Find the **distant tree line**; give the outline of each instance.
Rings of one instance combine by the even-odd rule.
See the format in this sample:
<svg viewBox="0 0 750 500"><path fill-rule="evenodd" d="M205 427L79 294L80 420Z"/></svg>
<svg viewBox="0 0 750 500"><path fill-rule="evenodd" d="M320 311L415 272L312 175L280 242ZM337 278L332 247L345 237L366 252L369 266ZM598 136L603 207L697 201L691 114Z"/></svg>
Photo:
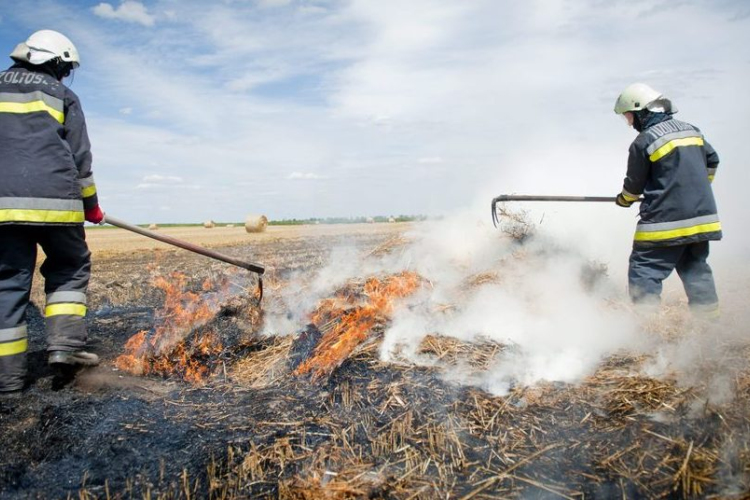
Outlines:
<svg viewBox="0 0 750 500"><path fill-rule="evenodd" d="M273 220L269 221L269 225L297 225L320 224L349 224L373 222L376 223L384 223L392 221L395 222L425 221L428 217L424 215L400 215L398 216L379 216L367 217L363 216L357 217L329 217L325 218L289 219Z"/></svg>

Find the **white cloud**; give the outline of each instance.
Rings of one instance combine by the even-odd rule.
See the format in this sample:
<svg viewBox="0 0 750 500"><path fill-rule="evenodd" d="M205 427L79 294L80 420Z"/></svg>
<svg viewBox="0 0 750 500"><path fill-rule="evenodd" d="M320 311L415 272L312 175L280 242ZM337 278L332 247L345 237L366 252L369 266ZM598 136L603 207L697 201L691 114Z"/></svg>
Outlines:
<svg viewBox="0 0 750 500"><path fill-rule="evenodd" d="M176 176L168 176L156 174L149 174L151 175L146 175L143 179L144 182L150 182L154 183L159 182L168 182L170 183L174 182L179 183L183 182L183 178Z"/></svg>
<svg viewBox="0 0 750 500"><path fill-rule="evenodd" d="M292 0L258 0L259 6L266 8L282 7L290 4Z"/></svg>
<svg viewBox="0 0 750 500"><path fill-rule="evenodd" d="M160 190L165 193L167 188L178 188L181 190L190 190L194 191L201 190L202 186L195 184L188 185L184 184L177 184L151 183L141 183L136 185L136 190Z"/></svg>
<svg viewBox="0 0 750 500"><path fill-rule="evenodd" d="M620 191L628 147L635 135L610 111L615 97L630 81L643 79L674 97L682 118L699 125L719 152L723 162L715 187L727 233L741 234L743 205L737 188L750 182L750 171L730 167L741 163L744 153L739 116L750 109L750 99L742 86L750 72L740 47L747 45L750 19L737 18L728 2L709 8L704 2L687 0L668 12L653 8L649 0L522 2L487 0L460 3L444 0L417 0L402 9L397 1L328 3L312 15L293 2L281 9L258 9L258 2L204 2L187 0L167 3L172 16L143 37L83 22L71 33L95 79L75 81L90 118L99 184L110 178L134 187L148 172L148 165L179 166L180 174L206 187L216 204L240 217L252 196L260 212L284 211L275 217L442 213L474 205L484 213L492 196L505 193L605 195ZM603 227L628 239L634 221L625 214ZM138 110L127 116L94 107L101 102L119 102ZM281 207L255 194L274 191L290 201ZM557 207L535 206L548 224L560 212ZM588 228L587 237L608 242L620 240ZM658 45L663 54L658 63L641 58ZM197 211L187 199L178 207L182 215ZM136 210L141 204L123 200L123 210ZM676 27L673 34L657 28L666 24ZM566 215L568 225L583 218ZM569 209L582 214L587 208L576 206ZM595 64L616 59L618 64ZM288 166L281 173L273 165Z"/></svg>
<svg viewBox="0 0 750 500"><path fill-rule="evenodd" d="M440 157L438 156L434 156L436 157L426 157L420 158L418 159L418 163L423 164L438 164L443 163L444 160Z"/></svg>
<svg viewBox="0 0 750 500"><path fill-rule="evenodd" d="M290 180L320 180L326 178L315 173L309 172L293 172L286 177L286 178Z"/></svg>
<svg viewBox="0 0 750 500"><path fill-rule="evenodd" d="M115 9L111 4L103 2L94 7L92 10L96 15L108 19L115 19L127 22L132 22L151 27L155 24L155 19L153 15L149 14L147 9L142 2L127 0L121 3L119 7Z"/></svg>
<svg viewBox="0 0 750 500"><path fill-rule="evenodd" d="M130 107L120 108L119 112L124 115L128 115L132 114L133 108Z"/></svg>

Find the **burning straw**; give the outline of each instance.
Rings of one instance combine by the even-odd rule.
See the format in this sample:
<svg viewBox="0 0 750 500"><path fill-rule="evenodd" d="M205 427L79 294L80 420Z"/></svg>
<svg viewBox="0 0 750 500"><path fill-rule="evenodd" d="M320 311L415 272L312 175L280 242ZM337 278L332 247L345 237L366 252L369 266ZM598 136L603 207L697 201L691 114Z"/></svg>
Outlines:
<svg viewBox="0 0 750 500"><path fill-rule="evenodd" d="M186 291L188 277L181 273L172 273L169 277L157 276L152 279L153 285L165 292L164 306L156 313L155 322L156 326L150 331L143 330L132 336L124 346L125 352L114 361L117 368L136 375L158 374L165 376L176 374L188 382L197 383L203 381L210 372L210 364L226 350L221 339L227 335L218 328L206 327L223 310L233 309L232 314L236 315L242 304L232 303L229 291L229 283L226 279L217 285L208 279L202 284L201 293ZM251 323L258 322L259 311L256 306ZM220 292L211 292L215 288L219 288ZM230 296L229 302L225 299Z"/></svg>
<svg viewBox="0 0 750 500"><path fill-rule="evenodd" d="M314 380L328 375L351 355L353 351L365 341L374 327L385 322L393 311L394 302L415 292L423 281L416 273L407 271L381 280L374 277L370 278L365 282L361 294L350 288L343 290L333 297L322 301L312 316L313 324L322 325L319 329L325 332L313 352L311 357L298 366L295 371L296 375L310 374Z"/></svg>
<svg viewBox="0 0 750 500"><path fill-rule="evenodd" d="M529 386L514 383L503 396L445 381L441 372L445 367L468 366L477 372L488 372L516 347L474 335L470 341L436 333L421 337L416 353L436 362L425 367L406 362L390 363L380 359L378 345L383 327L391 320L399 302L419 290L427 281L415 272L353 280L319 303L308 319L312 322L298 338L275 337L259 340L229 367L230 378L215 382L216 391L205 391L208 403L197 403L204 424L213 430L234 429L225 461L211 469L207 492L218 498L344 499L349 498L457 498L467 500L485 498L746 498L750 485L750 379L748 347L729 351L742 361L734 375L736 398L723 406L710 405L705 396L707 387L681 385L675 377L648 377L643 370L652 354L620 352L604 355L597 366L578 384L542 381ZM512 283L513 276L504 269L471 274L458 289L469 296L474 288ZM136 347L155 346L156 332L144 333ZM290 370L289 361L300 351L299 363ZM145 356L146 367L153 369L153 357ZM511 265L518 267L518 258L510 256ZM166 301L182 304L183 298Z"/></svg>

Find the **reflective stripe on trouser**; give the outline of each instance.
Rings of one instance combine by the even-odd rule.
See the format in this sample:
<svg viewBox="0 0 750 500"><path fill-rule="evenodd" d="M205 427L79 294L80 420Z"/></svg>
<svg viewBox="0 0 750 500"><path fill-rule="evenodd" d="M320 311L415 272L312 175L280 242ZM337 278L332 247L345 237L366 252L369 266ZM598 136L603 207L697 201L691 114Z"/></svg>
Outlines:
<svg viewBox="0 0 750 500"><path fill-rule="evenodd" d="M87 248L83 226L35 226L10 224L0 226L0 329L15 327L24 323L36 258L37 243L41 246L46 256L40 270L45 282L48 303L45 312L49 350L78 350L86 344L85 310L85 295L90 275L90 253Z"/></svg>
<svg viewBox="0 0 750 500"><path fill-rule="evenodd" d="M0 392L22 389L27 369L27 359L28 341L26 324L12 328L0 329Z"/></svg>
<svg viewBox="0 0 750 500"><path fill-rule="evenodd" d="M709 241L683 245L645 248L635 246L630 256L629 275L629 291L631 299L636 303L658 302L662 289L662 283L675 269L681 279L690 305L693 310L710 311L718 311L718 299L711 269L707 262L709 251Z"/></svg>
<svg viewBox="0 0 750 500"><path fill-rule="evenodd" d="M49 350L75 350L84 346L86 341L86 333L85 318L86 310L84 293L76 292L55 292L47 296L47 305L45 309L46 326L48 334ZM65 302L59 301L63 295L76 295L76 302Z"/></svg>
<svg viewBox="0 0 750 500"><path fill-rule="evenodd" d="M56 238L43 239L40 243L47 257L40 270L45 279L46 302L45 313L48 344L48 350L78 350L85 346L87 338L85 321L86 307L86 292L90 275L90 254L85 242L85 233L82 226L46 228L60 231Z"/></svg>
<svg viewBox="0 0 750 500"><path fill-rule="evenodd" d="M0 226L0 346L0 390L4 391L20 389L23 385L26 373L28 344L26 322L26 312L28 307L33 274L37 252L37 244L31 233L18 226Z"/></svg>

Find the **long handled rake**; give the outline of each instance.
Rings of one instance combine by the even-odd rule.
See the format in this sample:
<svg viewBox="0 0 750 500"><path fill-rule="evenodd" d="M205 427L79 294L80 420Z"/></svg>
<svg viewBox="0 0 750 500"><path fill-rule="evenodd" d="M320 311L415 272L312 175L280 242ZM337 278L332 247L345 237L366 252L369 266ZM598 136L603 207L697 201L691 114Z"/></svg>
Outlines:
<svg viewBox="0 0 750 500"><path fill-rule="evenodd" d="M496 207L497 203L511 201L536 201L559 202L615 202L616 197L592 196L556 196L534 195L501 195L494 198L491 205L492 209L492 218L495 228L499 222ZM637 200L642 202L642 198Z"/></svg>
<svg viewBox="0 0 750 500"><path fill-rule="evenodd" d="M258 284L259 302L262 298L263 294L263 289L262 276L265 272L265 268L259 264L247 262L179 239L153 232L121 220L109 215L105 215L103 222L171 245L227 263L234 265L258 274Z"/></svg>

